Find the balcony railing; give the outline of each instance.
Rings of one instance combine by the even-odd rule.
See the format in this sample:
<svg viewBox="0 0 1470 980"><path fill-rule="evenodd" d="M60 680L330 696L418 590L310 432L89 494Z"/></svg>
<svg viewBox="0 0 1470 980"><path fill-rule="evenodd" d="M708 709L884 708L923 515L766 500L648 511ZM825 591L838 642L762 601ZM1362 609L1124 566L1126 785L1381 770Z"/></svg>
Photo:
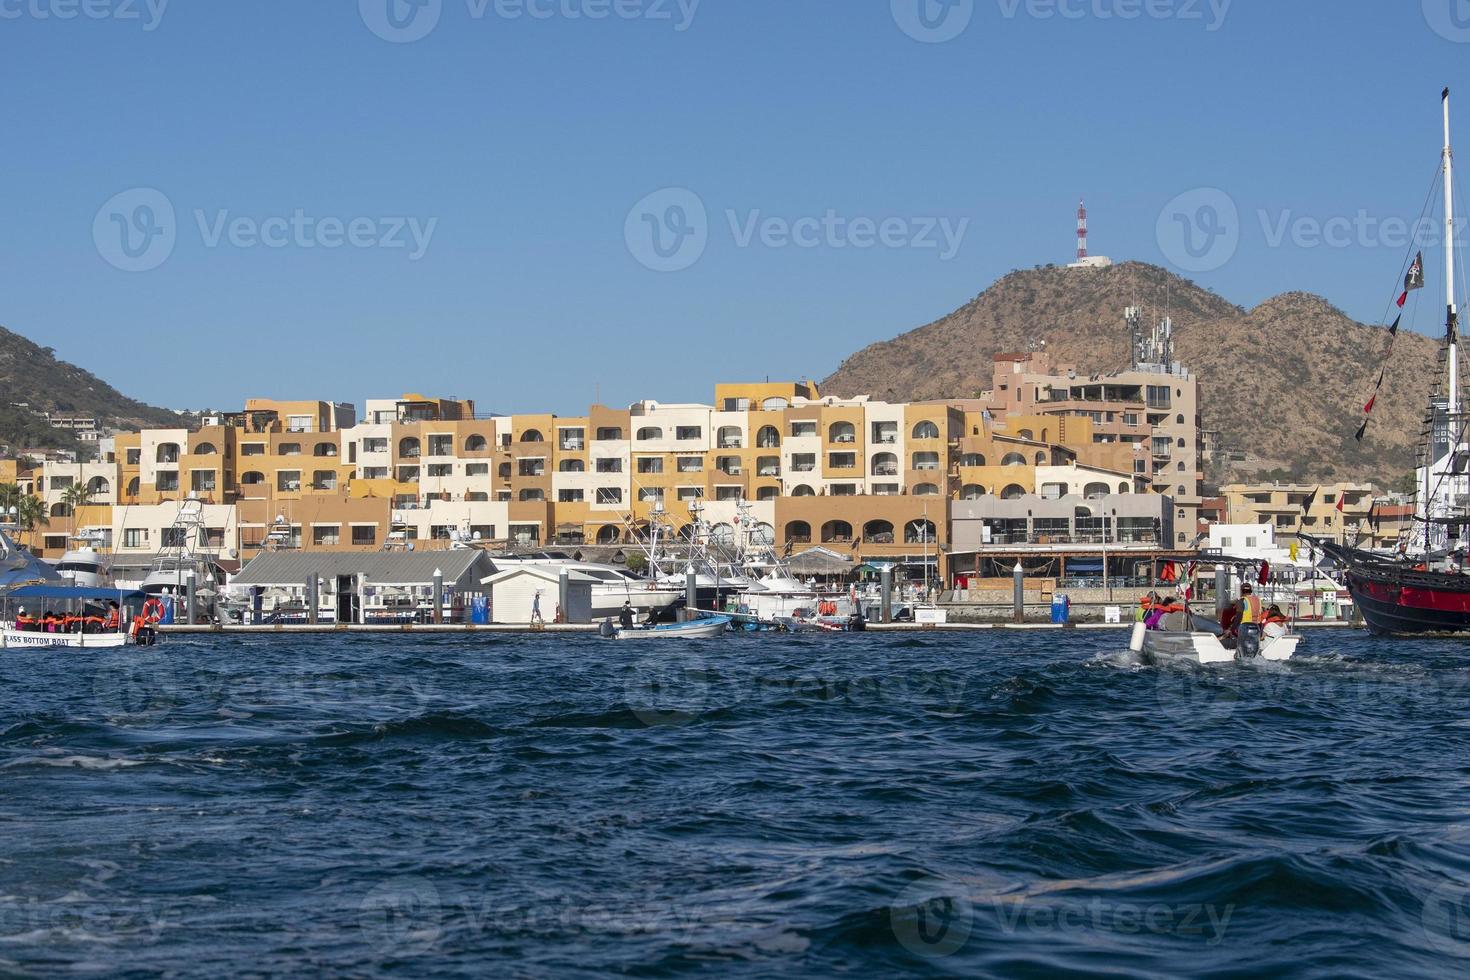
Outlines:
<svg viewBox="0 0 1470 980"><path fill-rule="evenodd" d="M873 468L872 475L879 476L894 477L898 475L899 469L896 464L880 464Z"/></svg>

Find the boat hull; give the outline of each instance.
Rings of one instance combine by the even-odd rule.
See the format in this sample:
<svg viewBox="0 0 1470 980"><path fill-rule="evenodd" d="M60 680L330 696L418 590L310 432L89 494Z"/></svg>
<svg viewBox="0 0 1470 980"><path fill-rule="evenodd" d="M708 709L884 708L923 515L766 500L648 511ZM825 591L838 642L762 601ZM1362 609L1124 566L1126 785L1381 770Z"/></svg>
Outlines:
<svg viewBox="0 0 1470 980"><path fill-rule="evenodd" d="M1231 663L1237 661L1237 651L1228 649L1215 634L1204 632L1173 632L1150 630L1144 633L1142 654L1144 659L1151 662L1180 659L1203 665ZM1294 656L1300 637L1293 635L1279 637L1263 637L1261 641L1260 659L1271 661L1287 661Z"/></svg>
<svg viewBox="0 0 1470 980"><path fill-rule="evenodd" d="M52 633L4 629L0 634L0 646L6 649L38 649L77 648L96 649L121 647L128 644L129 638L126 633L87 634L83 633Z"/></svg>
<svg viewBox="0 0 1470 980"><path fill-rule="evenodd" d="M1470 576L1420 572L1397 575L1390 572L1376 574L1354 569L1347 575L1347 586L1369 631L1379 635L1398 635L1470 633Z"/></svg>
<svg viewBox="0 0 1470 980"><path fill-rule="evenodd" d="M619 640L654 640L707 639L723 636L730 626L731 620L727 617L715 617L713 618L647 628L621 629L616 631L615 638Z"/></svg>

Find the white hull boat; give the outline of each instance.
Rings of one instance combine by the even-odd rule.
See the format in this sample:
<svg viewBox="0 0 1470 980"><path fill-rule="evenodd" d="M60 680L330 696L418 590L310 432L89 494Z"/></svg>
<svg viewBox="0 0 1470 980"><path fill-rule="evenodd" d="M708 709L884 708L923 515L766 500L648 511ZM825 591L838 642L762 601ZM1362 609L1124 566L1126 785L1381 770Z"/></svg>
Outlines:
<svg viewBox="0 0 1470 980"><path fill-rule="evenodd" d="M667 624L649 627L626 629L616 629L612 637L619 640L668 639L706 639L719 637L725 634L731 624L731 618L726 616L718 616L683 623Z"/></svg>
<svg viewBox="0 0 1470 980"><path fill-rule="evenodd" d="M85 648L89 649L114 648L128 645L130 641L128 634L121 632L97 633L53 633L17 630L6 627L0 634L0 646L7 649Z"/></svg>
<svg viewBox="0 0 1470 980"><path fill-rule="evenodd" d="M1259 641L1259 650L1253 655L1246 651L1228 648L1215 633L1202 630L1148 630L1141 622L1135 626L1131 649L1140 654L1145 661L1155 663L1171 660L1183 660L1203 665L1231 663L1253 659L1272 661L1287 661L1293 657L1301 638L1296 634L1262 635Z"/></svg>

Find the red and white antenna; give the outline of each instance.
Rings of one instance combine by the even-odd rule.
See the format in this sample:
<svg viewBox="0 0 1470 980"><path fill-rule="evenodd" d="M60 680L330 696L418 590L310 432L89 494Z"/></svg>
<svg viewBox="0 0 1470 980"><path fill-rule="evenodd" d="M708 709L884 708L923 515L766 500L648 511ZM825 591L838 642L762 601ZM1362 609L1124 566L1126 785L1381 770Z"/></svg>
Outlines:
<svg viewBox="0 0 1470 980"><path fill-rule="evenodd" d="M1087 213L1085 199L1079 202L1077 234L1078 242L1077 259L1079 263L1087 259L1088 255L1087 234L1088 236Z"/></svg>

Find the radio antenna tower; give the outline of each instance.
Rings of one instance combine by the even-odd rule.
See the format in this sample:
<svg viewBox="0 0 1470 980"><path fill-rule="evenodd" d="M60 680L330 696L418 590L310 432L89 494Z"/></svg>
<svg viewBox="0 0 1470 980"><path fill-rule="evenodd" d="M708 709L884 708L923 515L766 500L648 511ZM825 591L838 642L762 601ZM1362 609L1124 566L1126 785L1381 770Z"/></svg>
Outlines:
<svg viewBox="0 0 1470 980"><path fill-rule="evenodd" d="M1088 257L1088 220L1085 199L1079 201L1077 235L1078 241L1077 260L1079 264L1084 262Z"/></svg>

